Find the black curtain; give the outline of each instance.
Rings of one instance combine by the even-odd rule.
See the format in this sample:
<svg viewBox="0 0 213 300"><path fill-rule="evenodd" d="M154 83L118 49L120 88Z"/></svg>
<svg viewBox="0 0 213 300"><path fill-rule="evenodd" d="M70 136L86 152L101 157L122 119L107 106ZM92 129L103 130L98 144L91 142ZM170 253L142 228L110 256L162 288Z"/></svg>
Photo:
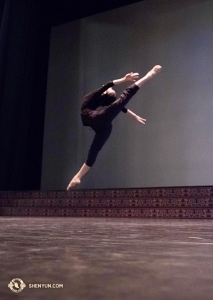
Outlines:
<svg viewBox="0 0 213 300"><path fill-rule="evenodd" d="M30 0L5 0L4 3L1 21L0 40L0 190L36 190L40 189L43 135L47 76L50 32L51 29L49 13L50 1Z"/></svg>

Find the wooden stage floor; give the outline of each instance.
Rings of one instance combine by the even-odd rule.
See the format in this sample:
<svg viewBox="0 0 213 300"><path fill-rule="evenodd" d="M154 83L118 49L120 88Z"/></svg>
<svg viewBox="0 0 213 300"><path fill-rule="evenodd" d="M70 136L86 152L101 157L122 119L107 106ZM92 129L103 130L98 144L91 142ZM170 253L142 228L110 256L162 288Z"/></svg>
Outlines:
<svg viewBox="0 0 213 300"><path fill-rule="evenodd" d="M182 219L104 218L22 217L0 217L1 232L0 261L1 270L0 279L0 299L5 300L19 299L26 300L54 300L58 299L67 300L199 300L213 300L213 220L190 219L186 220ZM17 293L21 286L20 281L15 278L21 279L26 286L21 292ZM9 288L8 284L16 291L14 292ZM37 284L43 284L42 288Z"/></svg>

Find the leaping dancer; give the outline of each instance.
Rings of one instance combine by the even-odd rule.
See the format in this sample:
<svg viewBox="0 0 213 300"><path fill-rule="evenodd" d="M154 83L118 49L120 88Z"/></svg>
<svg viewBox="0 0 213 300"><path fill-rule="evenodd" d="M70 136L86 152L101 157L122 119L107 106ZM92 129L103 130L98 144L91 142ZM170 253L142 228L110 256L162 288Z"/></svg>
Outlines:
<svg viewBox="0 0 213 300"><path fill-rule="evenodd" d="M72 179L67 187L68 191L80 184L82 178L91 168L95 162L98 154L109 137L112 131L112 122L117 115L122 111L128 114L135 120L143 124L145 124L146 119L144 119L125 107L130 100L143 85L161 71L162 67L160 65L156 65L143 77L139 79L139 74L133 72L126 74L123 78L110 81L100 88L95 90L84 96L81 108L81 115L83 126L90 126L94 130L95 134L94 138L90 147L86 161L76 175ZM116 99L116 93L111 87L128 81L135 82L124 90L118 99ZM101 106L104 108L100 110L96 109Z"/></svg>

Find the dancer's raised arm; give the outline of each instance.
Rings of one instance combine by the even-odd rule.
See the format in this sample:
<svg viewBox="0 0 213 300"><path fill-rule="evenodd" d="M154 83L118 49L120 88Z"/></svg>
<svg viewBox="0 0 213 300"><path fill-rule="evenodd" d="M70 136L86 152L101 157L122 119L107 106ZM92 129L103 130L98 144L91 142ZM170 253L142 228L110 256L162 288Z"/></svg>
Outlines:
<svg viewBox="0 0 213 300"><path fill-rule="evenodd" d="M130 72L132 73L127 73L124 77L119 79L113 80L113 84L116 85L126 82L134 82L139 79L139 74L137 73Z"/></svg>

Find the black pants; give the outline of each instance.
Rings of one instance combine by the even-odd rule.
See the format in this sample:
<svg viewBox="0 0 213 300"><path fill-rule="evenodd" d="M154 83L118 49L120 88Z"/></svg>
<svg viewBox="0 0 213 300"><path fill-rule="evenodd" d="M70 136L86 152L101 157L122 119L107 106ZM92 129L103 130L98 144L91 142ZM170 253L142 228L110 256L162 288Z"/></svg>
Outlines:
<svg viewBox="0 0 213 300"><path fill-rule="evenodd" d="M132 85L125 89L118 99L108 106L104 107L102 110L98 111L95 110L89 113L88 117L90 126L95 132L95 135L92 143L90 147L86 162L85 162L87 166L92 167L96 160L98 154L109 137L112 131L112 123L113 119L117 116L126 105L132 97L138 91L139 87L133 83Z"/></svg>

